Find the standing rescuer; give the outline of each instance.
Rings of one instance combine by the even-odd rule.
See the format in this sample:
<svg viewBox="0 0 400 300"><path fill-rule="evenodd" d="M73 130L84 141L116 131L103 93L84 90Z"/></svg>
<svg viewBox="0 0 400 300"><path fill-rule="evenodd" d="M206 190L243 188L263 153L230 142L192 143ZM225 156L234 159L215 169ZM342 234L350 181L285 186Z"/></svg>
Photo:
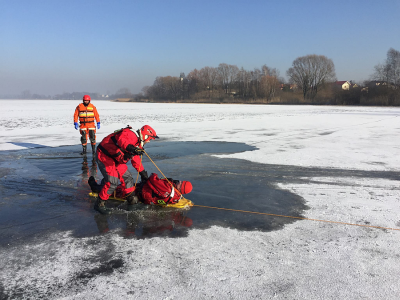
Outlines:
<svg viewBox="0 0 400 300"><path fill-rule="evenodd" d="M93 104L90 103L91 99L89 95L83 95L83 103L80 103L76 108L74 115L74 125L76 130L80 129L81 139L82 146L83 150L81 154L85 156L87 148L87 142L89 138L90 140L92 149L92 153L95 154L96 142L96 128L95 119L97 122L97 129L100 129L100 118L96 108ZM78 125L78 117L79 121L80 125Z"/></svg>
<svg viewBox="0 0 400 300"><path fill-rule="evenodd" d="M97 148L97 158L98 166L103 176L101 191L93 208L104 215L110 213L106 207L105 202L114 192L120 181L123 195L130 205L134 200L134 180L126 164L131 160L132 165L140 174L142 182L145 182L148 178L147 172L145 171L141 161L141 156L144 152L143 147L152 140L158 138L154 129L148 125L144 125L142 128L134 132L130 126L116 131L104 138Z"/></svg>

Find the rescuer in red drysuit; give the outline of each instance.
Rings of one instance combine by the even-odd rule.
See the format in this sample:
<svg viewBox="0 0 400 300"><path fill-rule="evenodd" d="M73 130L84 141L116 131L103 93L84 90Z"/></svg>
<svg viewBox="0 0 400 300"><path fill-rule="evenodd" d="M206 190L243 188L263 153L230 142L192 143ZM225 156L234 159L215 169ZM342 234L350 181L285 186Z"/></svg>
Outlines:
<svg viewBox="0 0 400 300"><path fill-rule="evenodd" d="M88 139L90 139L92 150L93 155L95 154L96 142L96 130L95 119L97 122L97 129L100 129L100 118L96 108L93 104L90 103L91 99L89 95L83 95L83 103L81 103L76 107L74 115L74 125L76 130L80 129L81 138L81 142L83 150L81 154L86 156L87 144ZM78 117L79 121L80 125L78 125Z"/></svg>
<svg viewBox="0 0 400 300"><path fill-rule="evenodd" d="M156 173L152 173L146 182L144 182L141 188L134 192L138 199L145 204L151 205L156 204L164 204L177 203L182 198L182 194L189 194L192 190L192 184L188 181L180 181L169 178L160 179Z"/></svg>
<svg viewBox="0 0 400 300"><path fill-rule="evenodd" d="M119 181L121 182L122 196L126 198L129 204L133 202L134 181L132 176L128 169L126 163L131 160L132 165L140 174L143 183L149 178L141 162L141 155L144 153L143 146L152 140L158 138L154 129L145 124L142 128L134 132L130 126L116 131L104 138L97 148L97 162L100 170L103 176L101 191L95 204L94 209L103 214L109 214L110 212L105 206L105 202L118 186ZM89 186L94 179L92 176L89 182Z"/></svg>

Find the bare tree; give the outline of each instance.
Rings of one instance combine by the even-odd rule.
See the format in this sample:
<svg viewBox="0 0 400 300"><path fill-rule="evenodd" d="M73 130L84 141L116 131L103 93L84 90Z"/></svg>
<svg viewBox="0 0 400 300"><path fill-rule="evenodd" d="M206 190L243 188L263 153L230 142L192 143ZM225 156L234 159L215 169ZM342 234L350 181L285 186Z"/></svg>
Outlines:
<svg viewBox="0 0 400 300"><path fill-rule="evenodd" d="M149 95L149 90L152 88L149 86L144 86L141 90L142 93L144 97L148 97Z"/></svg>
<svg viewBox="0 0 400 300"><path fill-rule="evenodd" d="M166 90L165 89L167 99L172 99L177 100L179 96L181 93L181 83L180 78L171 76L165 76L167 77L163 77L163 82L165 86Z"/></svg>
<svg viewBox="0 0 400 300"><path fill-rule="evenodd" d="M390 48L387 53L387 58L384 64L379 64L374 67L375 70L371 77L374 80L384 81L389 84L391 84L394 88L398 88L400 81L400 52L392 48Z"/></svg>
<svg viewBox="0 0 400 300"><path fill-rule="evenodd" d="M277 90L278 90L280 81L279 76L279 71L275 68L269 68L268 66L264 65L261 68L261 72L259 82L259 92L258 94L262 97L268 99L266 100L270 100L275 97Z"/></svg>
<svg viewBox="0 0 400 300"><path fill-rule="evenodd" d="M372 76L370 77L374 80L383 81L388 82L390 77L390 73L389 66L386 64L379 64L375 66L374 67L374 72Z"/></svg>
<svg viewBox="0 0 400 300"><path fill-rule="evenodd" d="M216 68L210 67L203 67L199 72L200 81L202 86L202 90L208 91L208 97L211 98L211 94L214 89L215 85L217 84L217 80L218 72Z"/></svg>
<svg viewBox="0 0 400 300"><path fill-rule="evenodd" d="M262 72L260 69L256 68L255 67L254 71L251 71L251 91L253 98L257 98L261 93L261 88L260 84L262 76Z"/></svg>
<svg viewBox="0 0 400 300"><path fill-rule="evenodd" d="M225 63L221 63L220 65L219 63L218 70L221 87L222 86L224 90L225 88L225 93L229 92L228 91L229 75L229 65Z"/></svg>
<svg viewBox="0 0 400 300"><path fill-rule="evenodd" d="M200 85L200 77L199 70L195 69L189 73L186 78L187 78L188 82L188 88L187 86L188 91L188 95L189 99L192 95L194 95L199 91Z"/></svg>
<svg viewBox="0 0 400 300"><path fill-rule="evenodd" d="M251 79L251 74L242 67L241 67L240 71L239 69L238 77L239 95L244 98L246 98L248 97L250 92L249 91Z"/></svg>
<svg viewBox="0 0 400 300"><path fill-rule="evenodd" d="M235 65L228 65L228 84L229 90L230 92L238 78L239 70L239 68Z"/></svg>
<svg viewBox="0 0 400 300"><path fill-rule="evenodd" d="M260 87L260 95L268 100L270 100L274 98L279 87L279 80L277 76L266 75L261 78Z"/></svg>
<svg viewBox="0 0 400 300"><path fill-rule="evenodd" d="M390 48L387 54L387 58L386 63L389 73L389 79L388 81L394 85L397 89L400 82L400 52L392 48Z"/></svg>
<svg viewBox="0 0 400 300"><path fill-rule="evenodd" d="M302 89L304 98L305 100L308 96L311 100L315 97L321 87L327 82L337 81L336 80L335 68L332 60L322 55L306 55L308 56L299 57L293 61L292 66L287 72L287 76L289 77L291 82L296 84Z"/></svg>
<svg viewBox="0 0 400 300"><path fill-rule="evenodd" d="M150 98L157 99L166 99L164 100L172 99L177 100L181 93L181 83L180 78L176 77L168 76L164 77L157 77L153 85L147 91L148 94Z"/></svg>

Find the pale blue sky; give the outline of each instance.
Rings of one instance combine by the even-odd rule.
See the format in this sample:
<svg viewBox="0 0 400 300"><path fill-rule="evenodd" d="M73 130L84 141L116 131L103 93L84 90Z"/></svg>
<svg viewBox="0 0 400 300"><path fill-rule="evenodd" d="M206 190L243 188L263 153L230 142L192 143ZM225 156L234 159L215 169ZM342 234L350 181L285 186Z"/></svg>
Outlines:
<svg viewBox="0 0 400 300"><path fill-rule="evenodd" d="M200 69L206 66L216 67L221 63L231 64L250 70L266 65L279 70L282 77L286 78L286 71L297 57L312 54L324 55L333 60L338 80L350 80L361 81L369 78L376 64L383 63L390 47L400 51L400 0L373 1L369 0L327 1L319 0L241 1L194 1L166 0L160 1L106 0L0 0L0 94L19 94L24 90L29 90L33 93L46 94L80 91L112 93L123 87L139 93L144 85L152 85L157 76L179 76L180 72L188 73L195 68Z"/></svg>

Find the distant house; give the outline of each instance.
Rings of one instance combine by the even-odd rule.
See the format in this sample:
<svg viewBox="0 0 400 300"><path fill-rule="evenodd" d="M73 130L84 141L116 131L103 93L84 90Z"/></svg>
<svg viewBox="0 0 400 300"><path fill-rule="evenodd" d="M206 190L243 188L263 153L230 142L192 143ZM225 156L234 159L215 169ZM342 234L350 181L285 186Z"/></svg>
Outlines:
<svg viewBox="0 0 400 300"><path fill-rule="evenodd" d="M337 81L333 84L337 87L341 88L343 90L349 90L352 85L349 81Z"/></svg>
<svg viewBox="0 0 400 300"><path fill-rule="evenodd" d="M381 88L385 87L386 88L396 89L396 86L392 84L387 82L388 81L370 81L366 83L367 90L368 89Z"/></svg>
<svg viewBox="0 0 400 300"><path fill-rule="evenodd" d="M367 84L368 87L374 87L383 86L387 86L387 82L385 81L369 81Z"/></svg>

